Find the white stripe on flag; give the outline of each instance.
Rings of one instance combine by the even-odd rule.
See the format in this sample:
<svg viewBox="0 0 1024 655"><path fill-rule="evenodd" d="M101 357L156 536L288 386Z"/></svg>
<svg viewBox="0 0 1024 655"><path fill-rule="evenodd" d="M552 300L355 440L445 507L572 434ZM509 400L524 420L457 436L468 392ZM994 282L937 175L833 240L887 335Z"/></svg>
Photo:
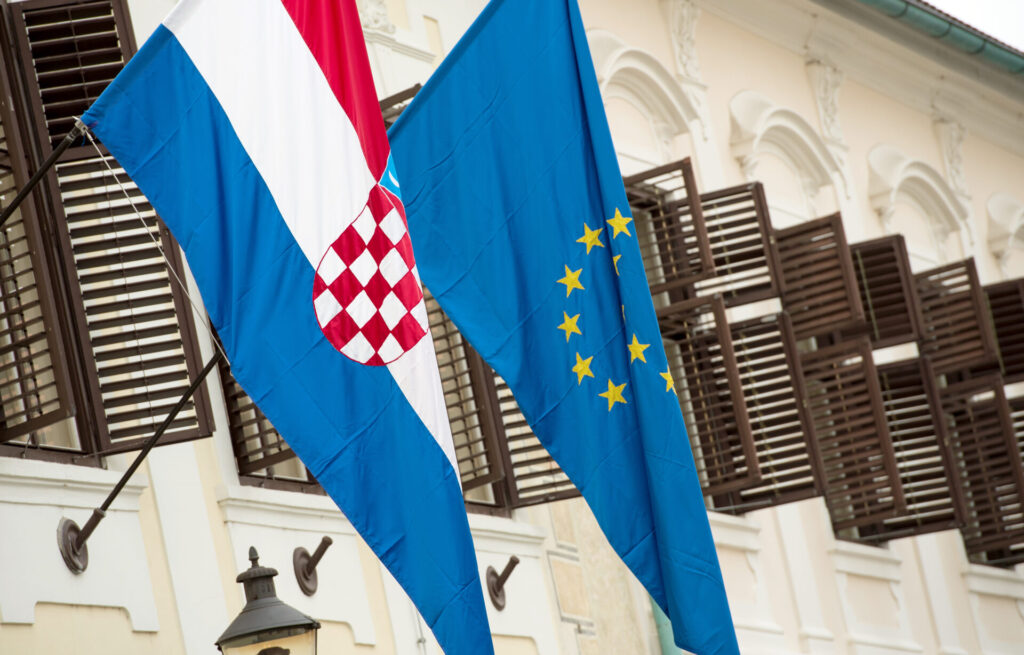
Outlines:
<svg viewBox="0 0 1024 655"><path fill-rule="evenodd" d="M221 104L247 153L261 174L290 230L314 269L329 246L362 209L375 182L369 170L357 134L313 56L280 0L185 0L163 22L176 37Z"/></svg>
<svg viewBox="0 0 1024 655"><path fill-rule="evenodd" d="M184 0L163 23L175 36L221 104L238 137L268 187L289 229L314 270L334 239L359 215L374 183L355 130L302 37L280 0ZM447 456L458 475L458 467L432 341L429 334L410 351L387 367L404 395ZM298 290L311 295L312 289Z"/></svg>

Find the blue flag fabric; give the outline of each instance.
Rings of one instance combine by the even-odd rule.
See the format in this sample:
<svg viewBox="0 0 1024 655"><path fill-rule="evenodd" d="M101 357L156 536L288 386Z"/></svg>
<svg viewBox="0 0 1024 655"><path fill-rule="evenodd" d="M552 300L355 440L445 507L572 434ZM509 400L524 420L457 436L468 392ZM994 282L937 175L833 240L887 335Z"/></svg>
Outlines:
<svg viewBox="0 0 1024 655"><path fill-rule="evenodd" d="M739 653L698 479L664 350L578 7L575 0L492 0L389 133L422 279L461 331L510 386L534 432L584 496L613 547L671 619L677 645L701 655Z"/></svg>

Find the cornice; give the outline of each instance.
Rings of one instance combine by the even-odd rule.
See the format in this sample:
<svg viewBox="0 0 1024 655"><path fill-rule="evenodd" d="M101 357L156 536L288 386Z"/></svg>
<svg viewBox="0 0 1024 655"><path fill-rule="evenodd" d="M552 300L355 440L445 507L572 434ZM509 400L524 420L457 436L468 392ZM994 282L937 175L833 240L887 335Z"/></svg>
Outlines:
<svg viewBox="0 0 1024 655"><path fill-rule="evenodd" d="M1010 76L980 65L969 56L952 50L857 3L833 1L822 7L822 0L697 0L702 9L807 59L825 58L845 74L846 79L862 84L930 116L939 115L953 117L969 131L1024 156L1024 84Z"/></svg>

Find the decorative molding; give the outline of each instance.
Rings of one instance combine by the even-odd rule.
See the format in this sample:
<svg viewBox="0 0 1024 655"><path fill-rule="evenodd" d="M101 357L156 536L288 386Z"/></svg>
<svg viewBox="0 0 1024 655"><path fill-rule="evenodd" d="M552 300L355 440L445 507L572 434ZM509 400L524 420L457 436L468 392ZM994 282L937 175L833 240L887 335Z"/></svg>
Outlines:
<svg viewBox="0 0 1024 655"><path fill-rule="evenodd" d="M836 3L823 0L779 0L769 3L757 0L697 0L702 9L803 57L809 52L827 52L832 63L843 71L847 77L928 115L933 113L935 96L941 96L953 104L970 108L962 117L966 129L1020 155L1024 155L1024 114L1019 109L1024 97L1024 87L997 71L983 70L969 55L960 56L930 37L907 30L898 39L888 35L895 22L881 12L853 3ZM957 59L961 65L950 66Z"/></svg>
<svg viewBox="0 0 1024 655"><path fill-rule="evenodd" d="M738 639L743 652L784 652L786 648L784 637L785 631L777 621L773 609L772 594L764 575L762 563L761 525L753 518L731 516L718 512L709 512L708 516L714 542L720 552L729 549L740 552L744 557L743 561L746 573L754 582L753 603L741 603L734 600L730 603Z"/></svg>
<svg viewBox="0 0 1024 655"><path fill-rule="evenodd" d="M622 97L635 105L646 109L654 125L662 124L677 134L690 132L692 124L701 122L699 109L692 99L681 87L672 74L653 54L627 45L616 36L604 30L590 30L587 35L602 95L606 102L609 97Z"/></svg>
<svg viewBox="0 0 1024 655"><path fill-rule="evenodd" d="M948 117L936 116L933 122L940 148L947 177L964 204L969 204L970 200L969 190L964 170L963 152L962 148L966 132L962 124Z"/></svg>
<svg viewBox="0 0 1024 655"><path fill-rule="evenodd" d="M361 19L363 28L367 30L382 32L389 34L396 32L396 27L390 20L384 0L363 0L362 5Z"/></svg>
<svg viewBox="0 0 1024 655"><path fill-rule="evenodd" d="M0 525L6 526L0 544L0 623L34 624L36 603L125 608L134 631L155 632L160 628L149 570L149 559L139 517L141 495L148 485L146 476L139 472L126 485L108 512L105 521L89 540L89 568L81 574L73 574L63 564L57 549L56 530L60 518L67 516L83 526L92 509L99 506L121 476L117 471L4 457L0 459Z"/></svg>
<svg viewBox="0 0 1024 655"><path fill-rule="evenodd" d="M900 570L902 562L901 558L884 548L836 540L830 552L836 571L841 573L852 574L862 577L881 580L898 584L902 578Z"/></svg>
<svg viewBox="0 0 1024 655"><path fill-rule="evenodd" d="M826 138L837 143L844 143L839 117L839 91L845 74L832 64L823 59L811 58L806 63L806 69L810 80L819 114L821 126Z"/></svg>
<svg viewBox="0 0 1024 655"><path fill-rule="evenodd" d="M1017 571L999 569L995 567L966 563L962 576L969 592L970 607L978 630L978 637L983 650L994 655L1010 655L1020 652L1020 643L1016 640L1008 642L990 632L987 627L986 614L981 604L981 596L988 596L1013 602L1023 624L1024 622L1024 577Z"/></svg>
<svg viewBox="0 0 1024 655"><path fill-rule="evenodd" d="M800 183L805 192L805 201L812 207L814 199L825 186L833 185L839 195L848 196L850 188L843 166L817 132L796 112L777 105L763 94L750 90L745 90L736 94L730 102L731 147L733 155L739 162L747 181L755 180L759 155L772 153L787 162L800 175Z"/></svg>
<svg viewBox="0 0 1024 655"><path fill-rule="evenodd" d="M531 524L498 517L470 513L469 524L476 550L539 557L543 554L543 544L548 535L543 529Z"/></svg>
<svg viewBox="0 0 1024 655"><path fill-rule="evenodd" d="M848 632L849 649L852 655L874 655L884 653L921 653L925 650L914 639L906 604L901 587L902 576L901 571L902 559L890 551L884 548L836 540L829 552L836 571L840 602ZM861 620L851 601L848 587L851 576L884 583L897 609L897 627L866 623Z"/></svg>
<svg viewBox="0 0 1024 655"><path fill-rule="evenodd" d="M1024 601L1024 576L1013 570L1005 570L990 566L968 563L962 574L967 587L970 592L1007 598L1017 601Z"/></svg>
<svg viewBox="0 0 1024 655"><path fill-rule="evenodd" d="M1005 269L1007 259L1013 250L1024 250L1024 203L1004 191L992 195L986 204L988 228L988 246L997 259L1001 268Z"/></svg>
<svg viewBox="0 0 1024 655"><path fill-rule="evenodd" d="M700 68L696 50L696 29L700 11L693 0L662 0L662 6L667 16L669 23L669 30L674 51L677 69L680 75L692 81L701 82Z"/></svg>
<svg viewBox="0 0 1024 655"><path fill-rule="evenodd" d="M892 219L898 200L907 200L919 207L923 215L930 219L938 241L942 241L952 232L957 232L963 236L967 231L968 210L955 191L935 169L921 161L911 159L894 147L887 145L878 145L869 152L868 161L870 172L869 193L872 206L879 215L887 232L893 232Z"/></svg>

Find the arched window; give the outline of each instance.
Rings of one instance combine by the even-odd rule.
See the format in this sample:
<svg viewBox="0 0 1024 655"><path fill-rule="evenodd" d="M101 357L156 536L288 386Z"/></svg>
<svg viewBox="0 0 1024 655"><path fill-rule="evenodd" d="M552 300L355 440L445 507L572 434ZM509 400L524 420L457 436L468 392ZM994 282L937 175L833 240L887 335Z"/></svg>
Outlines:
<svg viewBox="0 0 1024 655"><path fill-rule="evenodd" d="M958 260L968 256L966 225L967 209L961 202L952 188L936 170L923 162L909 158L892 146L878 145L869 154L871 204L880 216L886 232L903 234L906 240L912 267L916 271L925 270L944 263Z"/></svg>
<svg viewBox="0 0 1024 655"><path fill-rule="evenodd" d="M837 211L848 187L840 165L816 131L796 112L776 105L762 94L748 90L736 95L730 103L732 153L739 161L747 181L759 180L763 183L771 212L773 225L782 228Z"/></svg>
<svg viewBox="0 0 1024 655"><path fill-rule="evenodd" d="M602 95L623 173L627 175L691 155L698 159L690 134L704 130L695 101L675 79L672 73L650 53L628 46L611 33L601 30L590 30L588 37Z"/></svg>

